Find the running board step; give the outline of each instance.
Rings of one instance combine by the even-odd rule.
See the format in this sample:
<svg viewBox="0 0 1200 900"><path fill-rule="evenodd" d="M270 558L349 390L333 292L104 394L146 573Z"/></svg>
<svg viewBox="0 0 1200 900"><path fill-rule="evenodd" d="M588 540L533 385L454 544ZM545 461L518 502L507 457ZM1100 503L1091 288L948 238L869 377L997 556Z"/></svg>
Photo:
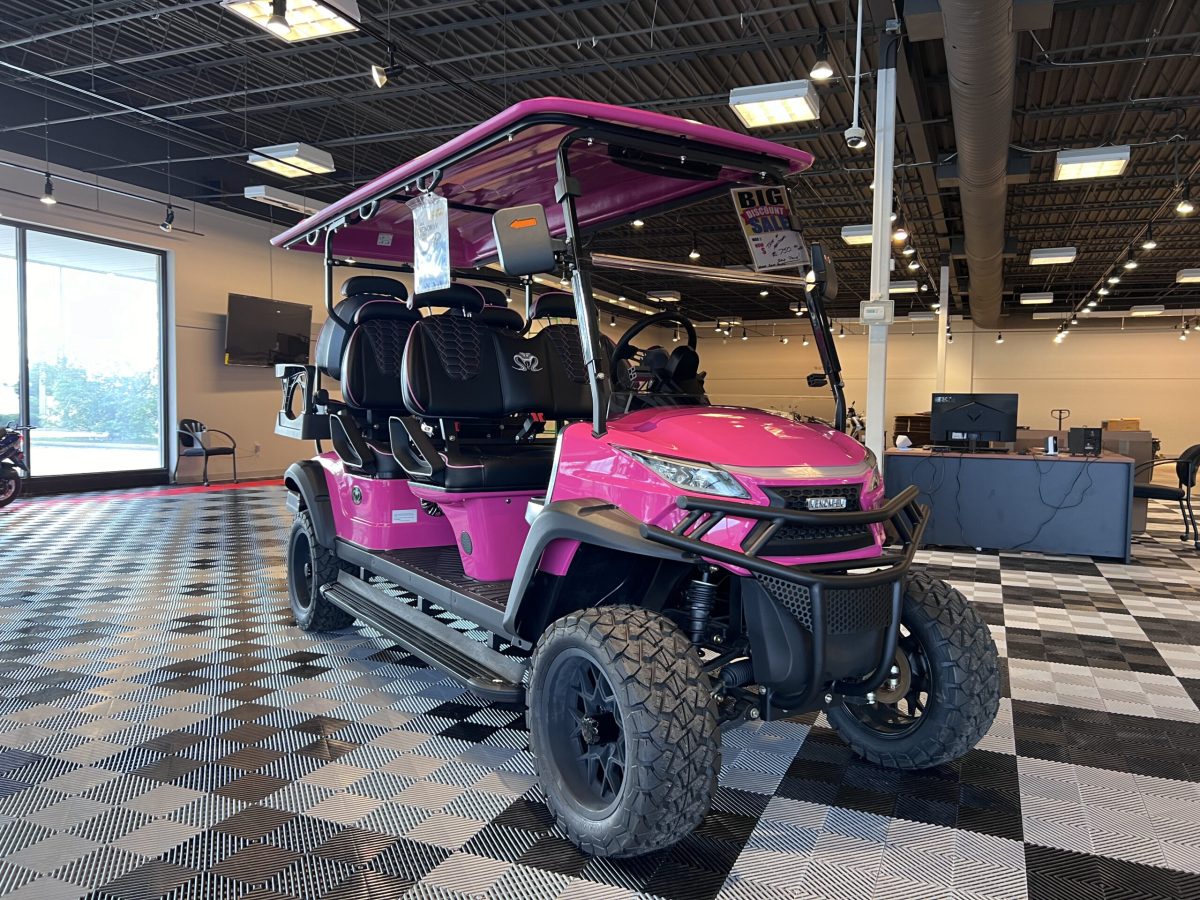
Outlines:
<svg viewBox="0 0 1200 900"><path fill-rule="evenodd" d="M515 704L524 702L523 678L527 664L522 660L506 656L419 611L343 570L337 582L323 586L320 591L325 598L363 622L385 634L422 661L441 670L484 699L496 703Z"/></svg>

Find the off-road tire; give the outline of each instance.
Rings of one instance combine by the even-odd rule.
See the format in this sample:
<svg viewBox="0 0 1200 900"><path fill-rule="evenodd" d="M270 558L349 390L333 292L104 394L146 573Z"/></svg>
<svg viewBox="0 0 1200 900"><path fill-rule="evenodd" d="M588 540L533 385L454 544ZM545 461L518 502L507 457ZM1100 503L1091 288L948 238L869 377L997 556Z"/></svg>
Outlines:
<svg viewBox="0 0 1200 900"><path fill-rule="evenodd" d="M860 756L878 765L905 770L932 768L957 759L972 749L991 727L999 706L1000 684L997 649L987 625L962 593L943 581L915 571L908 576L901 618L903 625L921 641L933 672L932 699L919 725L906 735L891 737L869 729L841 702L827 710L827 717L842 739Z"/></svg>
<svg viewBox="0 0 1200 900"><path fill-rule="evenodd" d="M633 857L673 845L694 830L708 812L720 765L719 731L711 684L689 639L666 617L637 606L588 608L559 619L541 636L532 658L532 672L527 691L527 715L531 749L538 762L539 779L548 806L561 827L584 853L605 857ZM600 819L587 815L569 791L550 753L550 717L545 708L552 698L545 679L555 658L563 651L580 649L606 677L619 706L627 769L613 808Z"/></svg>
<svg viewBox="0 0 1200 900"><path fill-rule="evenodd" d="M325 598L319 591L322 586L336 581L341 567L336 555L318 542L308 510L301 510L294 519L289 537L286 567L289 599L296 623L302 630L313 632L335 631L348 627L353 623L354 617ZM306 560L312 573L306 577L302 570Z"/></svg>
<svg viewBox="0 0 1200 900"><path fill-rule="evenodd" d="M8 466L0 467L0 507L6 506L14 501L21 495L23 488L23 480L17 472Z"/></svg>

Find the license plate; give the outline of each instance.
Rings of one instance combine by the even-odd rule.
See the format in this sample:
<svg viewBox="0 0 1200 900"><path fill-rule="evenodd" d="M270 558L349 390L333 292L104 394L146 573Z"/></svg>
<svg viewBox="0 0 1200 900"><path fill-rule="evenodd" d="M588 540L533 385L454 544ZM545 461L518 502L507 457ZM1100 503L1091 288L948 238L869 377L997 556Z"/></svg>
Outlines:
<svg viewBox="0 0 1200 900"><path fill-rule="evenodd" d="M846 498L841 497L813 497L807 499L806 504L808 510L832 510L845 509L847 504Z"/></svg>

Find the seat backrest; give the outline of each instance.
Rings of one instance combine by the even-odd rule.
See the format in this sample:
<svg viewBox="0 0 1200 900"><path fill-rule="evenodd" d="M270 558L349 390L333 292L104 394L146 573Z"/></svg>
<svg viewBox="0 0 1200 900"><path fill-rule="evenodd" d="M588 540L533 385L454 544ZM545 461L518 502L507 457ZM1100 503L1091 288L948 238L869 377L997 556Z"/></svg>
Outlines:
<svg viewBox="0 0 1200 900"><path fill-rule="evenodd" d="M345 298L336 305L335 311L341 322L331 316L325 323L318 338L316 361L321 371L340 382L343 399L351 409L394 411L404 410L400 376L404 348L410 328L421 316L407 305L407 290L401 282L381 276L356 276L347 280L341 289Z"/></svg>
<svg viewBox="0 0 1200 900"><path fill-rule="evenodd" d="M451 307L450 315L427 316L413 327L404 358L404 397L409 410L416 415L430 418L489 419L511 415L539 413L550 419L584 418L592 413L585 372L580 367L572 375L566 372L553 339L540 334L524 338L518 330L489 323L480 290L464 284L448 289L457 293L439 292L439 304ZM426 302L419 295L414 302Z"/></svg>
<svg viewBox="0 0 1200 900"><path fill-rule="evenodd" d="M1176 471L1180 485L1189 488L1195 488L1198 469L1200 469L1200 443L1191 446L1181 454L1176 464Z"/></svg>
<svg viewBox="0 0 1200 900"><path fill-rule="evenodd" d="M585 418L591 415L592 403L582 342L576 321L574 298L569 292L551 291L535 297L530 309L530 321L561 319L569 321L544 323L535 337L539 338L547 345L549 363L556 394L556 402L562 411L561 418ZM601 335L601 344L607 355L600 360L601 371L608 375L612 345L607 336Z"/></svg>
<svg viewBox="0 0 1200 900"><path fill-rule="evenodd" d="M203 441L202 435L207 429L203 422L193 419L182 419L179 423L178 434L180 445L187 450L202 445Z"/></svg>

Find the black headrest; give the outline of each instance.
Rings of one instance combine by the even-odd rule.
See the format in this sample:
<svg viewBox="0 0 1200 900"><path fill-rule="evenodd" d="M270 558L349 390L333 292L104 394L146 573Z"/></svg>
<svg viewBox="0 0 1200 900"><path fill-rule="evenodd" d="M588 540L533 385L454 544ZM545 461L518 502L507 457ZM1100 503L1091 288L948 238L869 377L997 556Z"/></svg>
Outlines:
<svg viewBox="0 0 1200 900"><path fill-rule="evenodd" d="M428 292L414 295L411 302L414 307L441 308L456 309L472 313L479 312L485 305L485 290L493 290L465 284L452 283L450 287L439 291Z"/></svg>
<svg viewBox="0 0 1200 900"><path fill-rule="evenodd" d="M559 291L553 291L540 294L534 298L530 312L530 319L547 318L576 318L576 313L573 295L567 292Z"/></svg>
<svg viewBox="0 0 1200 900"><path fill-rule="evenodd" d="M520 332L524 327L524 320L518 311L506 306L501 307L489 305L474 315L481 321L491 327L495 327Z"/></svg>
<svg viewBox="0 0 1200 900"><path fill-rule="evenodd" d="M504 292L496 288L485 286L478 286L479 291L483 294L485 307L507 307L508 301Z"/></svg>
<svg viewBox="0 0 1200 900"><path fill-rule="evenodd" d="M340 315L355 325L371 320L386 319L415 321L419 316L418 312L409 308L406 302L374 294L360 294L351 297L340 303L335 308Z"/></svg>
<svg viewBox="0 0 1200 900"><path fill-rule="evenodd" d="M342 296L347 298L362 295L373 295L392 296L404 302L408 299L408 291L404 284L394 279L382 276L374 276L364 275L351 277L344 282L341 289Z"/></svg>

